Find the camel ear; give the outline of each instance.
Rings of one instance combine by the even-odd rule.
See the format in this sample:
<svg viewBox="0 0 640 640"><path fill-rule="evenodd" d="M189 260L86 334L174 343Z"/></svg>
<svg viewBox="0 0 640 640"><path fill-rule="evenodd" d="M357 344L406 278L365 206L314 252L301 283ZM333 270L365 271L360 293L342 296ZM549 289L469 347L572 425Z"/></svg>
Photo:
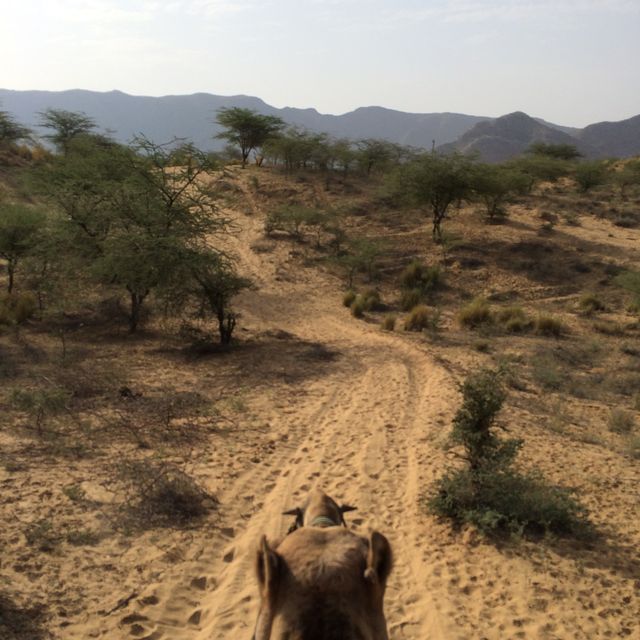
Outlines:
<svg viewBox="0 0 640 640"><path fill-rule="evenodd" d="M262 536L259 547L257 552L255 565L257 578L259 583L261 595L264 600L274 601L277 591L281 562L280 556L270 547L265 536Z"/></svg>
<svg viewBox="0 0 640 640"><path fill-rule="evenodd" d="M280 557L269 545L266 536L262 536L256 557L256 574L260 588L260 593L263 599L272 602L275 598L278 587L281 562Z"/></svg>
<svg viewBox="0 0 640 640"><path fill-rule="evenodd" d="M384 588L392 567L392 553L390 545L386 537L374 530L370 535L368 542L369 547L367 557L367 566L364 575L366 579L380 584L384 590Z"/></svg>
<svg viewBox="0 0 640 640"><path fill-rule="evenodd" d="M287 534L291 533L297 529L303 527L304 521L304 513L302 509L298 507L283 512L283 515L291 515L295 516L295 520L293 524L289 528Z"/></svg>
<svg viewBox="0 0 640 640"><path fill-rule="evenodd" d="M357 507L344 504L339 507L339 509L341 514L357 510Z"/></svg>
<svg viewBox="0 0 640 640"><path fill-rule="evenodd" d="M348 505L344 504L339 507L340 516L341 520L341 524L345 527L347 526L346 522L344 518L344 513L356 510L358 508Z"/></svg>
<svg viewBox="0 0 640 640"><path fill-rule="evenodd" d="M255 558L255 568L259 586L261 603L254 633L253 640L265 640L270 638L273 621L274 609L276 602L280 571L282 561L280 557L269 545L265 536L262 536Z"/></svg>

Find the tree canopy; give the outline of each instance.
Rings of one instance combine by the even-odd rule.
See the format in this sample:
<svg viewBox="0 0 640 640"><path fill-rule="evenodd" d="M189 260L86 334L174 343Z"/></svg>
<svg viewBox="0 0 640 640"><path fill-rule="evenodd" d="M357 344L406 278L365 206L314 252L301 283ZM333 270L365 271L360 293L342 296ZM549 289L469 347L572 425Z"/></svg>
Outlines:
<svg viewBox="0 0 640 640"><path fill-rule="evenodd" d="M451 205L468 197L472 191L472 174L473 160L461 154L444 155L435 153L424 153L399 168L392 180L392 187L397 194L415 205L429 207L432 215L432 232L434 240L439 241L442 237L442 225Z"/></svg>
<svg viewBox="0 0 640 640"><path fill-rule="evenodd" d="M20 141L29 139L32 133L30 129L19 124L9 112L0 109L0 147L9 145Z"/></svg>
<svg viewBox="0 0 640 640"><path fill-rule="evenodd" d="M533 155L544 156L564 160L575 160L583 156L582 154L575 145L564 143L553 144L539 141L530 145L528 152Z"/></svg>
<svg viewBox="0 0 640 640"><path fill-rule="evenodd" d="M250 153L259 148L267 141L281 131L285 124L279 117L259 114L253 110L236 107L218 109L216 120L224 129L217 137L226 140L230 143L236 145L240 148L243 168L245 166Z"/></svg>
<svg viewBox="0 0 640 640"><path fill-rule="evenodd" d="M39 125L53 132L44 136L48 140L53 143L57 151L66 155L68 152L72 140L78 136L85 134L91 133L97 126L94 120L89 116L81 112L73 112L62 109L49 108L38 114L41 118Z"/></svg>
<svg viewBox="0 0 640 640"><path fill-rule="evenodd" d="M0 209L0 257L7 261L8 281L8 293L12 294L16 269L19 261L27 255L33 249L39 231L44 221L44 214L40 211L22 204L1 204Z"/></svg>
<svg viewBox="0 0 640 640"><path fill-rule="evenodd" d="M232 224L216 207L216 195L202 175L212 167L208 156L192 147L155 144L141 137L130 146L123 146L102 137L89 134L71 140L66 155L60 155L37 173L40 190L64 213L61 232L68 238L69 253L86 266L85 271L101 284L124 288L130 298L129 329L134 333L139 326L143 304L151 292L178 291L187 287L194 255L199 252L216 255L210 244L218 234L227 233ZM183 164L174 165L177 147Z"/></svg>

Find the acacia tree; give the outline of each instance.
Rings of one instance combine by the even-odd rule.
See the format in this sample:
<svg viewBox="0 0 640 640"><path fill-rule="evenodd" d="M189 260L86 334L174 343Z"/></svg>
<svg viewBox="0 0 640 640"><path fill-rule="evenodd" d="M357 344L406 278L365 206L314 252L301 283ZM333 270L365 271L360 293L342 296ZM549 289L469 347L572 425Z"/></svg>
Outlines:
<svg viewBox="0 0 640 640"><path fill-rule="evenodd" d="M220 214L216 205L216 196L202 176L211 166L209 157L194 148L180 147L181 166L175 167L175 145L156 145L143 138L135 141L135 146L127 147L93 136L84 136L73 141L66 156L58 156L49 166L40 169L41 190L64 212L63 230L75 255L87 265L87 271L102 284L125 288L129 297L129 330L133 333L138 329L144 303L152 292L185 286L183 265L185 256L211 239L230 230L230 221Z"/></svg>
<svg viewBox="0 0 640 640"><path fill-rule="evenodd" d="M408 200L412 204L429 207L432 219L432 234L435 241L439 242L442 238L442 225L451 205L469 197L472 192L472 177L473 159L460 154L445 155L434 153L424 153L400 168L391 179L391 185L398 197Z"/></svg>
<svg viewBox="0 0 640 640"><path fill-rule="evenodd" d="M504 216L506 212L505 205L514 194L527 191L529 182L526 176L512 168L502 165L478 164L474 169L472 175L472 186L475 198L483 203L489 220L494 220L499 217Z"/></svg>
<svg viewBox="0 0 640 640"><path fill-rule="evenodd" d="M617 170L613 172L612 177L613 182L619 187L621 197L626 200L627 192L627 188L640 185L640 159L633 159L627 161Z"/></svg>
<svg viewBox="0 0 640 640"><path fill-rule="evenodd" d="M357 150L357 162L363 172L369 177L372 172L385 170L389 167L399 163L402 159L408 155L409 150L398 144L384 140L378 139L363 139L356 142Z"/></svg>
<svg viewBox="0 0 640 640"><path fill-rule="evenodd" d="M569 161L576 160L582 156L582 154L574 145L566 143L561 143L555 144L539 141L531 144L528 149L527 152L533 155L544 156Z"/></svg>
<svg viewBox="0 0 640 640"><path fill-rule="evenodd" d="M96 127L96 123L91 117L84 113L80 112L74 112L62 109L49 108L37 114L41 117L40 126L53 132L44 136L45 138L53 143L59 153L66 155L69 151L70 145L73 139L79 136L91 133Z"/></svg>
<svg viewBox="0 0 640 640"><path fill-rule="evenodd" d="M210 313L216 318L220 345L230 346L238 315L231 309L231 302L234 297L243 290L249 288L252 284L250 280L238 274L233 263L227 257L209 250L205 250L196 254L190 270L192 279L191 294L198 307L200 315L204 317Z"/></svg>
<svg viewBox="0 0 640 640"><path fill-rule="evenodd" d="M569 174L572 165L566 160L560 158L539 154L535 154L527 156L523 156L513 159L504 165L527 177L527 183L526 189L529 194L537 182L555 182L560 178Z"/></svg>
<svg viewBox="0 0 640 640"><path fill-rule="evenodd" d="M578 163L575 170L575 179L578 186L578 190L583 193L586 193L593 188L605 183L608 177L608 166L606 161L597 160Z"/></svg>
<svg viewBox="0 0 640 640"><path fill-rule="evenodd" d="M281 131L285 124L278 116L262 115L252 110L237 107L219 109L215 121L225 129L215 137L226 140L230 143L239 146L242 159L242 167L244 168L250 153L260 147L271 138Z"/></svg>
<svg viewBox="0 0 640 640"><path fill-rule="evenodd" d="M385 245L378 241L362 237L360 238L352 238L346 242L347 246L347 250L335 256L334 261L343 271L347 280L347 285L350 290L353 287L354 279L357 273L361 272L366 274L369 281L373 281L376 271L377 263L385 250Z"/></svg>
<svg viewBox="0 0 640 640"><path fill-rule="evenodd" d="M30 139L32 133L30 129L21 125L15 120L11 114L4 110L0 110L0 147L5 147L20 141Z"/></svg>
<svg viewBox="0 0 640 640"><path fill-rule="evenodd" d="M44 214L40 211L20 204L5 204L0 206L0 257L7 261L8 284L7 289L9 294L13 292L15 273L19 262L30 253L34 247L39 232L44 220Z"/></svg>

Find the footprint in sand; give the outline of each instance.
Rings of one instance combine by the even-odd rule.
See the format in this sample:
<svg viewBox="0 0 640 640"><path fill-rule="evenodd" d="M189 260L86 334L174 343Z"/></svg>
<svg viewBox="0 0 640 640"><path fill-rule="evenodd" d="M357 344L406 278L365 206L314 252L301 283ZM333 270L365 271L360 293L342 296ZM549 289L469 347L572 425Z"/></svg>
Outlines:
<svg viewBox="0 0 640 640"><path fill-rule="evenodd" d="M133 636L137 636L136 637L140 636L146 632L146 629L141 625L136 623L131 626L129 633Z"/></svg>
<svg viewBox="0 0 640 640"><path fill-rule="evenodd" d="M200 576L202 577L197 577L192 579L190 584L192 588L195 588L201 590L206 590L207 584L207 577L205 576Z"/></svg>
<svg viewBox="0 0 640 640"><path fill-rule="evenodd" d="M223 562L227 563L231 563L233 561L235 553L235 549L231 549L230 551L226 553L223 557Z"/></svg>
<svg viewBox="0 0 640 640"><path fill-rule="evenodd" d="M132 613L122 618L121 623L125 625L146 621L149 619L145 616L138 613Z"/></svg>

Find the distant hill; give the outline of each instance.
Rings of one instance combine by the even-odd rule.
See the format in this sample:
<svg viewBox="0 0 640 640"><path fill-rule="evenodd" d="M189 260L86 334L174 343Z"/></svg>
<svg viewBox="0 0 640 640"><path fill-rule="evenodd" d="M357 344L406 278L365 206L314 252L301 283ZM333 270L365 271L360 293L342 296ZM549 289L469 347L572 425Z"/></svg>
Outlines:
<svg viewBox="0 0 640 640"><path fill-rule="evenodd" d="M314 109L276 108L255 97L241 95L224 97L205 93L157 97L133 96L119 91L101 92L74 90L56 92L40 91L17 91L0 89L0 106L14 115L18 121L37 130L38 112L50 107L84 112L94 118L101 130L110 132L118 141L127 142L135 135L143 134L155 142L166 142L176 137L189 139L204 150L220 150L224 143L215 137L221 130L215 122L215 113L219 108L235 106L252 109L262 114L279 116L286 122L309 130L352 139L379 138L420 148L431 148L433 141L440 149L479 153L485 161L497 162L521 153L534 141L575 144L588 157L624 157L640 154L640 115L623 121L597 123L582 129L561 126L517 112L497 118L451 113L407 113L375 106L363 107L341 115L322 114Z"/></svg>
<svg viewBox="0 0 640 640"><path fill-rule="evenodd" d="M104 93L81 90L55 92L39 91L16 91L0 89L0 104L23 124L37 129L38 112L50 107L84 112L93 117L101 129L111 131L116 139L124 142L141 133L159 143L176 137L187 138L203 149L221 149L224 143L214 137L221 130L215 122L215 113L219 108L235 106L252 109L262 114L280 116L285 122L318 132L325 132L335 137L362 138L383 138L407 145L430 148L433 141L442 144L453 141L475 124L488 118L451 113L413 114L377 107L364 107L342 115L319 114L315 109L275 108L258 98L241 95L226 97L202 93L180 96L149 97L129 95L116 90Z"/></svg>
<svg viewBox="0 0 640 640"><path fill-rule="evenodd" d="M521 154L534 142L544 142L554 144L573 144L587 158L625 157L640 155L640 115L623 121L597 123L581 129L561 127L533 118L522 112L515 112L493 120L478 123L453 143L442 145L439 149L445 152L455 150L465 153L477 152L483 160L489 162L500 162Z"/></svg>
<svg viewBox="0 0 640 640"><path fill-rule="evenodd" d="M628 119L616 122L603 122L590 125L581 130L577 135L580 142L594 150L593 154L602 157L627 157L640 154L640 115Z"/></svg>
<svg viewBox="0 0 640 640"><path fill-rule="evenodd" d="M478 123L453 143L441 146L440 149L445 152L455 150L465 153L476 153L484 160L488 162L500 162L524 153L533 142L543 142L553 144L569 144L580 146L576 138L558 129L543 123L522 112L515 112L490 121Z"/></svg>

